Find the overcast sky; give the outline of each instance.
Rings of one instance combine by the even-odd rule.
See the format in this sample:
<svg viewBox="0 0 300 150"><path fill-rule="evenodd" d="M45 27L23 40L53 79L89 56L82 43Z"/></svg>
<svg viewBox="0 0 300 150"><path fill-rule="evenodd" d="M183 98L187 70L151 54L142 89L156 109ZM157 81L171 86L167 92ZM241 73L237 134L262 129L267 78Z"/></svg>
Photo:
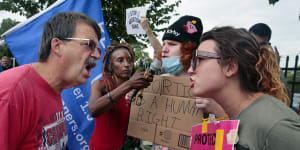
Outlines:
<svg viewBox="0 0 300 150"><path fill-rule="evenodd" d="M209 30L216 26L220 26L229 25L236 27L243 27L247 29L254 24L260 22L266 23L271 27L272 31L271 43L278 48L280 55L285 56L289 55L293 57L289 59L294 59L294 56L300 53L300 22L299 18L300 10L300 0L281 0L274 5L269 5L267 0L182 0L182 2L176 10L179 14L179 16L175 16L171 19L170 24L177 20L180 16L187 15L193 15L198 17L202 20L204 28L204 32ZM19 21L23 21L26 19L23 17L19 17L16 15L12 15L4 11L0 11L0 22L4 18L11 17ZM151 46L147 50L150 54L151 58L153 51ZM163 32L157 37L161 40ZM170 0L167 2L172 2L175 0Z"/></svg>
<svg viewBox="0 0 300 150"><path fill-rule="evenodd" d="M271 44L279 49L280 55L285 56L289 55L294 57L289 59L294 59L297 54L300 54L300 22L299 18L300 10L300 0L281 0L274 5L269 5L268 0L182 0L182 2L177 10L179 16L173 17L170 22L171 24L175 21L181 16L186 15L192 15L201 18L204 28L204 32L209 30L216 26L221 26L228 25L236 27L242 27L248 29L254 24L260 22L266 23L271 27L272 31ZM159 35L159 41L162 37L162 34ZM284 63L282 61L281 65Z"/></svg>

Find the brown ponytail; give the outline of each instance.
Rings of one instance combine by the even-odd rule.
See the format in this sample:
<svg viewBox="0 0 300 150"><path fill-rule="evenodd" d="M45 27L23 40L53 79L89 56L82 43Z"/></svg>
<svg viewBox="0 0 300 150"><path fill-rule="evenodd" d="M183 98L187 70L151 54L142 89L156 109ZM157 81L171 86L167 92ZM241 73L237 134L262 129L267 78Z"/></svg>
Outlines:
<svg viewBox="0 0 300 150"><path fill-rule="evenodd" d="M267 46L262 46L260 49L259 59L256 65L256 70L259 74L260 78L258 82L258 87L259 87L261 91L275 97L280 100L284 103L288 105L289 105L290 101L288 94L288 90L280 79L280 69L278 65L277 58L271 46L269 45L265 45Z"/></svg>

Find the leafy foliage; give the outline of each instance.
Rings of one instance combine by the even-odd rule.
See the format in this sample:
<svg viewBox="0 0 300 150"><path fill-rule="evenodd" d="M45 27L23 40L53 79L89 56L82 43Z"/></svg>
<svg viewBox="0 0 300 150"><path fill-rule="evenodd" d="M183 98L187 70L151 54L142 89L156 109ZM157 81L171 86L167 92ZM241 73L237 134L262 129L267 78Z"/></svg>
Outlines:
<svg viewBox="0 0 300 150"><path fill-rule="evenodd" d="M289 81L293 81L294 75L294 71L288 71L287 76L287 80ZM300 93L300 84L293 84L295 85L294 89L294 93ZM295 81L293 82L299 82L300 80L300 71L297 71ZM288 84L289 89L292 89L292 84ZM300 66L297 67L300 68Z"/></svg>
<svg viewBox="0 0 300 150"><path fill-rule="evenodd" d="M280 0L269 0L269 4L272 5L270 4L276 5L274 4Z"/></svg>
<svg viewBox="0 0 300 150"><path fill-rule="evenodd" d="M144 66L144 64L148 64L148 61L151 60L148 54L143 51L149 41L146 35L128 35L126 31L126 10L127 8L147 6L148 8L147 18L148 18L150 26L153 30L154 34L157 35L157 32L160 32L164 30L164 28L159 29L157 26L168 23L171 17L178 14L174 12L176 7L178 7L182 0L173 0L173 3L167 2L167 0L132 0L128 1L122 0L101 0L105 22L108 31L112 42L117 41L125 41L131 44L135 48L135 52L137 56L137 60L144 63L140 66ZM0 3L0 10L8 11L13 13L17 13L22 16L26 16L28 18L41 11L45 9L55 2L57 0L2 0ZM139 63L136 64L139 65Z"/></svg>
<svg viewBox="0 0 300 150"><path fill-rule="evenodd" d="M20 22L18 22L15 20L13 20L9 18L5 19L3 19L1 24L0 27L0 35L2 34L12 27L19 23ZM2 46L0 46L0 58L5 55L5 56L12 57L12 55L10 51L9 50L9 49L6 44Z"/></svg>
<svg viewBox="0 0 300 150"><path fill-rule="evenodd" d="M48 7L53 3L57 0L54 0L16 0L2 0L2 2L0 2L0 10L5 10L14 13L16 13L22 16L26 16L28 18L38 13Z"/></svg>
<svg viewBox="0 0 300 150"><path fill-rule="evenodd" d="M154 26L158 26L167 23L169 23L170 18L174 15L179 15L171 13L174 11L175 7L178 7L181 2L181 0L175 1L175 3L167 5L167 0L136 0L126 1L112 0L102 1L102 7L104 15L104 18L106 22L106 26L110 35L111 39L115 41L125 40L131 44L138 43L137 38L142 40L143 41L147 41L144 35L129 35L125 32L126 30L125 22L126 20L126 9L129 8L135 7L148 6L148 10L147 17L149 19L150 27L153 29L154 33L159 32L165 30L163 29L158 29L154 28Z"/></svg>
<svg viewBox="0 0 300 150"><path fill-rule="evenodd" d="M134 49L135 54L136 58L135 65L135 69L141 71L145 71L147 67L149 67L152 61L153 60L149 57L148 53L144 52L142 47L138 45L132 45L132 46Z"/></svg>
<svg viewBox="0 0 300 150"><path fill-rule="evenodd" d="M102 1L102 6L105 22L106 20L106 26L112 41L125 41L131 44L134 49L136 57L136 70L144 71L146 67L149 67L152 61L149 56L147 52L142 50L148 45L146 45L149 41L146 35L128 35L126 31L126 9L128 8L146 6L148 7L147 17L149 21L150 27L153 31L156 36L158 32L164 31L164 28L160 29L155 27L169 22L170 18L174 15L178 15L179 14L173 13L176 7L178 7L182 0L178 0L171 4L166 4L168 0L136 0L126 1L112 0L106 1Z"/></svg>

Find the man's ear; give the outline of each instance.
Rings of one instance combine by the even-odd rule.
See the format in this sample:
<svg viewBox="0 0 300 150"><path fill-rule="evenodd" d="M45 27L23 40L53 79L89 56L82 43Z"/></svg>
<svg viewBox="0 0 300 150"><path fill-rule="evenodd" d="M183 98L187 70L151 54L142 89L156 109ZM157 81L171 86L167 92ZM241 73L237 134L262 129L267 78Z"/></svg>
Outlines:
<svg viewBox="0 0 300 150"><path fill-rule="evenodd" d="M238 70L238 61L237 59L233 59L228 63L230 64L228 64L223 67L223 71L226 77L231 77L236 74L237 74Z"/></svg>
<svg viewBox="0 0 300 150"><path fill-rule="evenodd" d="M62 44L64 44L62 40L61 42L61 40L57 38L53 38L51 41L51 52L56 55L58 56L62 56L62 52L61 47L62 49Z"/></svg>

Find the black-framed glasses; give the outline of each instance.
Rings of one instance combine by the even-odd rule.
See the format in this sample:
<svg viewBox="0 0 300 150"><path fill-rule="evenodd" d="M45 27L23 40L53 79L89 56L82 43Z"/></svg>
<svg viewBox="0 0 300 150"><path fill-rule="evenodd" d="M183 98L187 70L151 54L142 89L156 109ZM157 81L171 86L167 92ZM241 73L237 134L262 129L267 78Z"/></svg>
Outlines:
<svg viewBox="0 0 300 150"><path fill-rule="evenodd" d="M195 70L197 66L197 64L199 64L202 60L209 59L221 59L221 58L218 54L210 52L203 51L199 51L197 49L193 56L191 64L193 70Z"/></svg>
<svg viewBox="0 0 300 150"><path fill-rule="evenodd" d="M271 43L269 42L263 42L259 43L260 46L271 45Z"/></svg>
<svg viewBox="0 0 300 150"><path fill-rule="evenodd" d="M85 44L80 44L83 45L87 45L91 51L95 51L97 49L97 50L101 56L101 49L98 47L97 46L97 45L93 40L84 38L65 38L62 40L74 40L87 41L87 43Z"/></svg>

